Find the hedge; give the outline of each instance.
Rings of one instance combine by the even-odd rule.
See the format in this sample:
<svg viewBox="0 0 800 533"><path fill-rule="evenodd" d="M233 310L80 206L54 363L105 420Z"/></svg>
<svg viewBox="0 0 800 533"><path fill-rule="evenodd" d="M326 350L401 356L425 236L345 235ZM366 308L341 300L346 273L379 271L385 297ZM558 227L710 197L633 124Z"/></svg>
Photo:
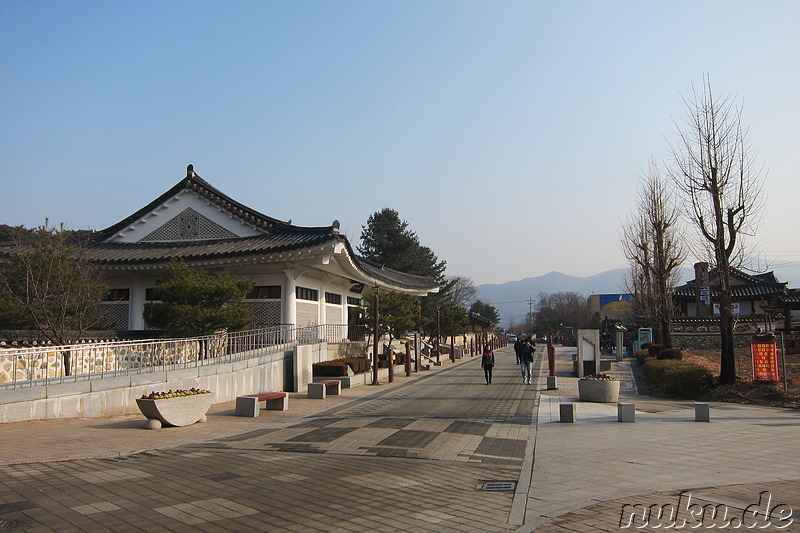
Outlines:
<svg viewBox="0 0 800 533"><path fill-rule="evenodd" d="M648 358L643 367L643 372L649 387L655 392L677 398L698 399L705 397L714 386L714 376L706 367L676 359L656 359Z"/></svg>
<svg viewBox="0 0 800 533"><path fill-rule="evenodd" d="M673 349L665 349L661 351L661 352L657 354L657 359L662 360L670 359L677 360L683 360L683 352L679 349L671 348Z"/></svg>

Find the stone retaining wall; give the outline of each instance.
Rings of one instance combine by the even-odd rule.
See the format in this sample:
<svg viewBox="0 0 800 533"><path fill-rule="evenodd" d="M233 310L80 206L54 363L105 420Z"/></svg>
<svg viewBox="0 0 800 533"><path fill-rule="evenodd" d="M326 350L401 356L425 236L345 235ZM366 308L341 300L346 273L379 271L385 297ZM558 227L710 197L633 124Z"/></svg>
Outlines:
<svg viewBox="0 0 800 533"><path fill-rule="evenodd" d="M293 365L294 349L236 362L144 373L133 373L122 376L0 391L0 423L57 418L95 418L139 413L135 400L145 394L156 391L197 388L209 390L214 394L214 404L234 400L236 396L261 392L286 390L288 369Z"/></svg>
<svg viewBox="0 0 800 533"><path fill-rule="evenodd" d="M690 350L694 349L699 350L717 350L721 349L720 343L721 339L719 334L676 334L672 333L672 342L674 347L679 349ZM744 335L734 335L734 346L737 348L747 348L751 347L752 337L751 333ZM794 343L794 337L787 337L787 348Z"/></svg>

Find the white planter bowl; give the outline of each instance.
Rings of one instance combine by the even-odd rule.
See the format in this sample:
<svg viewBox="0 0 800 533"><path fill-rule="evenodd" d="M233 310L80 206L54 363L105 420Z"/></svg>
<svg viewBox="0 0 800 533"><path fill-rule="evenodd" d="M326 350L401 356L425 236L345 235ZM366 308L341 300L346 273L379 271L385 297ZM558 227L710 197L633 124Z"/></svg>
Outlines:
<svg viewBox="0 0 800 533"><path fill-rule="evenodd" d="M584 380L582 379L578 381L579 396L581 401L604 403L616 403L618 400L620 386L620 382L615 380Z"/></svg>
<svg viewBox="0 0 800 533"><path fill-rule="evenodd" d="M142 414L150 420L159 420L163 425L176 426L185 426L193 424L205 418L206 414L212 403L213 399L213 393L204 393L170 398L154 399L137 398L136 402Z"/></svg>

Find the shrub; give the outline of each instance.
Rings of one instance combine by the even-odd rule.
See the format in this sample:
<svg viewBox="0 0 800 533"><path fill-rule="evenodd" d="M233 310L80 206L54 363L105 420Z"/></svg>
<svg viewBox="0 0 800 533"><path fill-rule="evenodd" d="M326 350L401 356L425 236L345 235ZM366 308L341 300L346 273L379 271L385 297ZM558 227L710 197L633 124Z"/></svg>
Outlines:
<svg viewBox="0 0 800 533"><path fill-rule="evenodd" d="M699 365L675 359L649 359L643 368L645 377L649 387L655 392L672 397L690 399L698 399L707 395L714 386L714 376L708 369Z"/></svg>
<svg viewBox="0 0 800 533"><path fill-rule="evenodd" d="M648 352L644 350L641 350L636 352L634 356L639 366L644 366L648 358L649 359L650 358Z"/></svg>
<svg viewBox="0 0 800 533"><path fill-rule="evenodd" d="M659 344L650 344L647 349L648 352L650 356L652 356L657 357L660 352L664 349L663 345Z"/></svg>
<svg viewBox="0 0 800 533"><path fill-rule="evenodd" d="M672 348L673 349L664 349L657 355L657 359L662 360L683 360L683 353L680 349L676 349Z"/></svg>

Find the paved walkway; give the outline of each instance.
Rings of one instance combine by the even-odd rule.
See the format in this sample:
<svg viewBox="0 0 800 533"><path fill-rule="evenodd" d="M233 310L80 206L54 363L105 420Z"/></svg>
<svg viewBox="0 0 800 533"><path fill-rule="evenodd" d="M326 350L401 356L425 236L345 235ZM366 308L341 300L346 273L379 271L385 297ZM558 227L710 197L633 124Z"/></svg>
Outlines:
<svg viewBox="0 0 800 533"><path fill-rule="evenodd" d="M273 531L309 532L326 531L507 531L530 532L619 531L621 517L631 522L631 529L653 531L697 525L698 509L708 503L728 517L704 518L702 525L737 527L747 507L760 503L772 510L772 523L757 513L758 525L777 526L793 521L784 531L798 530L800 503L800 450L796 445L800 421L795 411L714 404L711 423L694 423L692 404L637 397L628 386L621 400L637 403L636 424L617 423L615 405L578 403L578 423L558 423L558 403L577 401L577 379L559 375L557 391L547 391L541 365L534 385L523 385L511 348L498 350L493 385L485 385L478 358L460 360L411 377L398 376L395 383L344 389L342 396L313 401L302 394L291 394L289 412L266 412L254 419L234 417L231 403L214 406L207 424L144 431L142 416L16 423L0 425L0 531ZM642 511L656 505L669 511L671 504L682 513L670 525L667 514L643 527ZM559 353L560 366L567 364L570 350ZM614 370L624 376L631 374L624 364Z"/></svg>

